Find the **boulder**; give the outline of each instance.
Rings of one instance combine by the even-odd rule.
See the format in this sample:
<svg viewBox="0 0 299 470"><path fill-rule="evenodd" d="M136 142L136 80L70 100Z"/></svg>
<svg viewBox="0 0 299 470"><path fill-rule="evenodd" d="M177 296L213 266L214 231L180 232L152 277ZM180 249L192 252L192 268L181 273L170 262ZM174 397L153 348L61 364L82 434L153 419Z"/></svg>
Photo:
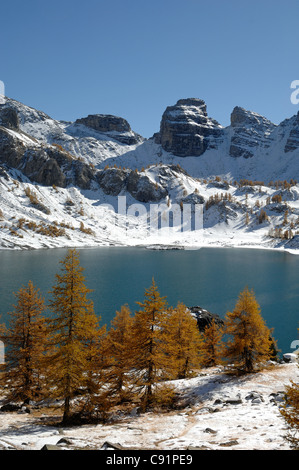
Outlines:
<svg viewBox="0 0 299 470"><path fill-rule="evenodd" d="M242 403L242 399L238 397L234 398L230 398L226 400L225 401L226 404L235 405L243 404Z"/></svg>
<svg viewBox="0 0 299 470"><path fill-rule="evenodd" d="M124 447L118 443L112 443L108 441L105 441L101 448L101 450L124 450Z"/></svg>
<svg viewBox="0 0 299 470"><path fill-rule="evenodd" d="M245 398L247 400L252 400L252 402L256 400L258 400L258 402L260 402L264 401L263 397L260 393L256 392L252 391L254 392L250 392Z"/></svg>
<svg viewBox="0 0 299 470"><path fill-rule="evenodd" d="M206 427L208 428L205 428L203 432L211 434L217 434L217 431L212 429L213 428Z"/></svg>
<svg viewBox="0 0 299 470"><path fill-rule="evenodd" d="M255 404L261 404L263 402L262 398L257 398L253 399L251 403L254 405Z"/></svg>
<svg viewBox="0 0 299 470"><path fill-rule="evenodd" d="M61 447L60 447L56 445L49 444L45 444L41 449L43 451L53 451L51 450L57 451L57 450L61 451L62 450Z"/></svg>
<svg viewBox="0 0 299 470"><path fill-rule="evenodd" d="M72 441L66 438L62 438L55 444L58 445L72 445Z"/></svg>
<svg viewBox="0 0 299 470"><path fill-rule="evenodd" d="M227 441L219 444L219 446L224 447L228 447L238 445L239 443L238 441L233 439L234 440Z"/></svg>
<svg viewBox="0 0 299 470"><path fill-rule="evenodd" d="M270 394L270 402L275 403L273 404L281 403L285 402L286 396L286 392L284 391L277 391L279 392L274 392Z"/></svg>
<svg viewBox="0 0 299 470"><path fill-rule="evenodd" d="M13 403L8 403L2 406L1 405L0 411L3 412L12 412L19 411L21 409L21 405Z"/></svg>
<svg viewBox="0 0 299 470"><path fill-rule="evenodd" d="M298 355L294 353L285 353L284 355L283 353L283 358L284 362L290 363L294 363L298 362Z"/></svg>

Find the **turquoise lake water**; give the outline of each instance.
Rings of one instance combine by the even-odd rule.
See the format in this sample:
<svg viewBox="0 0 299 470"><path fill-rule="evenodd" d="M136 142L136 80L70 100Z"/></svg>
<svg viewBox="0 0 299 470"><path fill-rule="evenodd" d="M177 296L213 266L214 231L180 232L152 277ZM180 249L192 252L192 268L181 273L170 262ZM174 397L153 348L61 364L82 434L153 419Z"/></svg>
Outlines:
<svg viewBox="0 0 299 470"><path fill-rule="evenodd" d="M109 326L111 320L123 304L128 303L133 313L138 307L135 301L142 301L144 297L144 290L150 286L153 276L157 284L161 295L167 296L168 304L174 306L180 301L191 307L198 305L224 318L226 312L233 309L240 293L246 286L253 289L261 309L261 313L269 328L274 328L274 336L282 353L292 351L291 343L298 339L299 315L299 256L286 253L265 250L226 248L205 248L198 250L151 250L140 248L102 247L104 248L79 249L81 264L85 270L86 286L94 291L89 296L94 302L96 313L101 316L102 324ZM45 298L49 299L48 293L55 282L55 274L60 272L61 266L59 262L67 253L67 249L52 249L31 251L0 251L0 306L1 322L7 323L8 317L7 312L11 311L15 298L13 293L31 280Z"/></svg>

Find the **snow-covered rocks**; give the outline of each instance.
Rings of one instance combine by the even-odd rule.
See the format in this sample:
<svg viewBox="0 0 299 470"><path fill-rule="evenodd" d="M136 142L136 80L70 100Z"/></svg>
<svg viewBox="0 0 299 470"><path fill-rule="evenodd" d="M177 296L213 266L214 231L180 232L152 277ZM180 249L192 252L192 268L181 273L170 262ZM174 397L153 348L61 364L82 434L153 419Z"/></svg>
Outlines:
<svg viewBox="0 0 299 470"><path fill-rule="evenodd" d="M242 157L247 159L253 157L259 147L265 149L269 147L271 143L271 134L276 126L264 117L256 113L251 112L237 106L234 109L231 115L231 128L232 132L229 151L230 156L237 158Z"/></svg>
<svg viewBox="0 0 299 470"><path fill-rule="evenodd" d="M203 154L209 146L214 147L216 143L215 139L221 137L222 133L222 126L215 120L208 117L206 105L203 100L192 98L179 100L176 105L167 107L163 114L160 126L160 132L155 137L157 142L161 143L163 149L168 152L180 157L193 156L199 156Z"/></svg>
<svg viewBox="0 0 299 470"><path fill-rule="evenodd" d="M285 362L298 363L298 358L299 358L298 354L294 353L285 353L284 355L283 353L283 358Z"/></svg>
<svg viewBox="0 0 299 470"><path fill-rule="evenodd" d="M129 145L133 145L142 142L144 139L139 135L133 132L128 122L123 118L117 116L109 115L97 114L95 115L90 115L84 118L78 119L75 122L76 125L83 125L96 131L100 133L110 135L114 139L118 141L123 144Z"/></svg>
<svg viewBox="0 0 299 470"><path fill-rule="evenodd" d="M184 99L167 108L161 123L163 132L151 139L138 139L125 119L107 115L91 115L73 122L56 121L44 113L7 98L5 105L0 105L0 154L1 244L2 248L58 246L71 242L86 246L97 244L121 244L163 246L254 246L258 247L298 249L299 192L296 177L299 173L298 160L299 152L295 138L298 115L276 126L258 114L236 107L231 115L231 126L224 128L208 116L205 101L198 99ZM126 198L125 209L141 203L149 216L150 204L158 205L153 212L169 226L175 220L173 235L150 232L151 238L145 237L142 229L150 217L129 217L135 228L131 236L126 238L125 217L116 217L119 195ZM67 233L67 239L60 238L56 240L43 235L32 240L32 231L25 231L23 222L17 227L19 219L47 227L62 223ZM24 193L28 184L40 198L40 207L47 207L48 216L42 219L37 205L28 205ZM180 147L183 158L165 150L169 144ZM65 226L80 227L81 221L85 228L77 237ZM195 225L195 208L201 207L203 218ZM181 214L187 230L177 230L177 220ZM75 192L77 201L71 206L65 202L72 199ZM125 141L132 133L136 138L135 143ZM187 207L190 211L191 223L186 223ZM287 142L292 134L292 149Z"/></svg>
<svg viewBox="0 0 299 470"><path fill-rule="evenodd" d="M226 374L224 369L220 367L204 369L194 378L174 381L173 383L186 407L167 412L155 411L144 413L133 413L130 417L124 414L115 422L103 425L99 424L62 428L46 424L46 410L32 408L32 413L2 412L0 423L0 449L39 450L45 445L52 445L70 449L91 449L102 450L106 448L166 450L191 450L195 449L218 450L289 450L289 444L286 438L286 426L279 410L284 401L285 387L289 385L291 380L299 382L299 370L296 364L289 364L280 364L253 374L236 377Z"/></svg>

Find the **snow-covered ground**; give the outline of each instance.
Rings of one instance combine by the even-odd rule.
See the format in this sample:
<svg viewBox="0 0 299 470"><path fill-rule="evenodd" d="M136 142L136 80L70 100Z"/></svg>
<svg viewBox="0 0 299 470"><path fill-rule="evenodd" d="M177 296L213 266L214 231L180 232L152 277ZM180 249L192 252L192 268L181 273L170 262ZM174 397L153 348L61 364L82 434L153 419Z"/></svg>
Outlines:
<svg viewBox="0 0 299 470"><path fill-rule="evenodd" d="M153 412L121 417L113 424L88 425L64 428L46 425L40 410L29 413L0 413L0 449L39 450L46 444L56 445L62 439L67 440L58 445L66 449L101 449L107 441L113 444L118 444L127 449L183 450L196 448L211 450L286 450L290 448L285 438L286 426L279 411L286 385L290 385L290 380L299 383L299 369L297 363L277 364L272 368L253 374L236 377L226 375L222 367L204 369L194 378L173 382L186 406L180 410L165 412Z"/></svg>
<svg viewBox="0 0 299 470"><path fill-rule="evenodd" d="M139 172L139 177L146 176L154 185L158 184L167 192L167 196L156 203L142 203L134 198L127 191L123 191L117 196L108 195L96 184L86 191L75 187L63 188L33 184L17 170L12 170L6 177L0 176L0 249L26 249L115 245L179 247L198 248L208 246L250 247L259 248L284 249L296 253L299 243L296 236L292 241L269 237L270 231L280 226L282 233L291 228L294 236L298 230L299 210L299 185L293 186L287 191L268 186L238 187L233 184L218 182L212 178L208 180L194 178L180 170L176 172L167 165L155 165ZM202 197L206 204L211 196L225 199L221 202L203 209L203 227L199 224L199 230L188 229L188 211L185 225L174 228L167 228L171 224L167 224L168 217L176 211L180 214L180 202L184 201L184 210L190 205L188 198ZM161 212L162 220L166 221L166 228L161 230L154 230L154 217L148 222L152 208ZM36 195L39 205L32 204L26 194L28 190ZM261 210L267 212L267 220L259 224L258 217ZM279 205L272 202L272 197L282 193L282 201ZM195 218L192 211L190 219L193 225ZM288 212L286 225L284 220L286 209ZM134 208L143 211L134 213ZM145 231L146 225L151 230ZM60 230L54 230L53 226Z"/></svg>
<svg viewBox="0 0 299 470"><path fill-rule="evenodd" d="M189 197L194 201L201 196L205 205L211 196L224 198L224 202L212 205L204 211L203 230L179 232L175 230L144 231L146 217L130 215L130 231L125 227L128 220L118 209L118 197L115 191L105 191L98 179L92 180L89 191L70 185L66 187L46 186L30 181L13 159L11 168L4 166L0 174L0 249L26 249L115 245L200 248L204 246L220 246L283 249L297 253L299 245L297 232L299 224L299 184L288 187L269 185L269 181L297 179L298 171L298 149L286 152L285 147L289 136L297 122L296 116L273 128L273 135L269 142L270 147L258 146L251 158L232 158L229 151L231 139L236 130L229 126L215 148L210 148L200 157L178 157L167 152L153 139L139 140L133 145L121 144L112 132L104 134L81 124L54 120L45 114L16 101L7 99L7 109L17 111L20 127L14 130L8 126L2 136L4 143L9 136L10 145L29 150L29 160L32 151L57 145L71 153L75 162L78 158L96 172L105 171L106 167L137 172L142 189L153 191L155 184L164 193L157 205L164 206L162 218L166 219L173 208L184 202L185 208ZM118 195L126 198L126 210L137 205L144 208L148 216L151 203L141 203L125 187ZM287 230L292 230L293 240L267 236L276 229L281 228L281 236ZM253 186L238 187L235 183L243 178L260 182ZM28 188L36 194L39 206L32 205L25 193ZM265 210L268 219L259 224L258 217L261 210ZM277 204L273 203L272 197L281 195L282 200ZM245 112L247 117L256 118L255 113ZM259 135L250 128L253 133L259 143ZM115 190L113 178L109 189ZM288 210L286 224L283 217ZM4 145L4 153L8 151Z"/></svg>

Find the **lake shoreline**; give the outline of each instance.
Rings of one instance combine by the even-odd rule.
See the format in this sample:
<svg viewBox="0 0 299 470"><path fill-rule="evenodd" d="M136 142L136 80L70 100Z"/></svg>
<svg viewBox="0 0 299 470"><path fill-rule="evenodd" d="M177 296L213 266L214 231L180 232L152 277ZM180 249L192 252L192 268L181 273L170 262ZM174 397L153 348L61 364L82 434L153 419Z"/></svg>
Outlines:
<svg viewBox="0 0 299 470"><path fill-rule="evenodd" d="M234 244L219 242L210 242L212 243L200 244L187 244L153 243L144 244L146 243L126 244L122 243L96 244L70 244L50 246L16 246L10 247L4 246L0 246L0 252L11 252L15 251L19 252L34 251L43 251L65 249L87 249L110 248L140 248L150 250L173 250L171 251L180 250L184 250L188 251L192 250L196 251L205 248L213 248L243 249L264 250L269 251L286 253L295 255L299 255L299 249L286 248L285 246L279 247L275 247L262 244L247 243Z"/></svg>

